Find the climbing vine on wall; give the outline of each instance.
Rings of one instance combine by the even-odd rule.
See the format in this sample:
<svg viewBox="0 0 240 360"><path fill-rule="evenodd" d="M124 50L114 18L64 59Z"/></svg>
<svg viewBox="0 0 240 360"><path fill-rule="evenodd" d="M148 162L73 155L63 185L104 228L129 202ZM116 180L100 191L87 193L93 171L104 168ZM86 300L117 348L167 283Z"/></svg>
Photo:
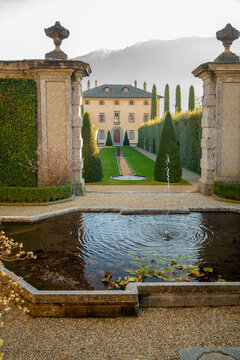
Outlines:
<svg viewBox="0 0 240 360"><path fill-rule="evenodd" d="M24 79L0 79L0 167L0 184L19 186L36 186L37 180L37 176L36 172L30 164L36 164L37 148L37 97L36 84L34 80Z"/></svg>

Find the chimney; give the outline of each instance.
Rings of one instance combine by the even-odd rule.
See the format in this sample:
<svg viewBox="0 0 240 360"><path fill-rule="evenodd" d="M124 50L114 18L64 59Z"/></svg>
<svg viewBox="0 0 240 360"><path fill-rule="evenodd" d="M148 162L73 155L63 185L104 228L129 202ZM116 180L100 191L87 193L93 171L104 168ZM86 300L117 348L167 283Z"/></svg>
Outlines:
<svg viewBox="0 0 240 360"><path fill-rule="evenodd" d="M147 85L145 81L143 84L143 90L146 91Z"/></svg>
<svg viewBox="0 0 240 360"><path fill-rule="evenodd" d="M87 85L87 90L91 89L90 88L90 80L88 80Z"/></svg>
<svg viewBox="0 0 240 360"><path fill-rule="evenodd" d="M97 80L95 80L95 87L97 87Z"/></svg>
<svg viewBox="0 0 240 360"><path fill-rule="evenodd" d="M135 80L134 83L134 87L137 88L137 80Z"/></svg>

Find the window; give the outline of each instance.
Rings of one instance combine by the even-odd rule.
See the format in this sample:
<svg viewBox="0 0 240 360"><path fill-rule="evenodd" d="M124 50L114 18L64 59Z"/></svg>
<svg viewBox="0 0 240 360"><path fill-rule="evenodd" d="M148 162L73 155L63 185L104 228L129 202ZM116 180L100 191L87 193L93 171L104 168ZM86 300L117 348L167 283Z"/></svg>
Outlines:
<svg viewBox="0 0 240 360"><path fill-rule="evenodd" d="M119 100L115 100L114 103L114 105L119 105Z"/></svg>
<svg viewBox="0 0 240 360"><path fill-rule="evenodd" d="M144 100L144 105L149 105L149 101L148 100Z"/></svg>
<svg viewBox="0 0 240 360"><path fill-rule="evenodd" d="M99 113L99 122L105 122L105 114L103 113Z"/></svg>
<svg viewBox="0 0 240 360"><path fill-rule="evenodd" d="M135 122L135 114L133 113L129 113L128 119L129 123L131 123Z"/></svg>
<svg viewBox="0 0 240 360"><path fill-rule="evenodd" d="M129 105L134 105L134 100L129 100Z"/></svg>
<svg viewBox="0 0 240 360"><path fill-rule="evenodd" d="M129 140L135 140L135 131L134 130L130 130L129 133Z"/></svg>
<svg viewBox="0 0 240 360"><path fill-rule="evenodd" d="M121 90L124 92L128 92L129 90L129 88L127 87L125 87Z"/></svg>
<svg viewBox="0 0 240 360"><path fill-rule="evenodd" d="M114 124L120 124L120 112L114 112Z"/></svg>
<svg viewBox="0 0 240 360"><path fill-rule="evenodd" d="M105 87L104 90L106 92L110 92L111 88L110 90L110 87Z"/></svg>
<svg viewBox="0 0 240 360"><path fill-rule="evenodd" d="M143 118L143 122L147 122L149 119L149 113L144 113Z"/></svg>
<svg viewBox="0 0 240 360"><path fill-rule="evenodd" d="M105 104L104 100L100 100L99 103L100 105L104 105Z"/></svg>
<svg viewBox="0 0 240 360"><path fill-rule="evenodd" d="M99 130L99 140L105 140L105 131L103 130Z"/></svg>
<svg viewBox="0 0 240 360"><path fill-rule="evenodd" d="M85 102L85 105L89 105L90 103L90 101L89 100L85 100L84 104Z"/></svg>

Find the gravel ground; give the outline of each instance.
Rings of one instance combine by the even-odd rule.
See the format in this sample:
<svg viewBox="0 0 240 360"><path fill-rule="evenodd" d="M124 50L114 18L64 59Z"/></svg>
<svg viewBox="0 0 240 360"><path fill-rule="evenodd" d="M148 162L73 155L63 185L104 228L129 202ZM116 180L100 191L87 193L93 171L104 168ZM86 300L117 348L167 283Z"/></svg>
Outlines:
<svg viewBox="0 0 240 360"><path fill-rule="evenodd" d="M83 197L77 197L72 201L46 206L0 206L0 216L11 216L34 215L41 214L47 212L51 212L63 209L77 207L75 206L86 207L124 207L132 209L137 208L137 209L148 208L181 208L185 206L212 206L219 207L228 205L240 208L240 204L237 204L219 201L209 196L204 196L199 193L184 192L180 193L171 193L169 197L167 193L156 192L152 193L151 192L145 193L129 193L125 192L113 193L104 193L92 192L88 193ZM130 189L127 185L126 190ZM112 187L113 192L115 188L116 187Z"/></svg>
<svg viewBox="0 0 240 360"><path fill-rule="evenodd" d="M98 360L176 360L180 358L178 352L179 348L208 346L213 347L231 346L236 347L240 345L239 321L240 307L200 308L171 308L147 309L137 318L111 318L101 319L97 318L79 319L66 319L32 318L15 309L5 316L4 339L4 360L10 360Z"/></svg>

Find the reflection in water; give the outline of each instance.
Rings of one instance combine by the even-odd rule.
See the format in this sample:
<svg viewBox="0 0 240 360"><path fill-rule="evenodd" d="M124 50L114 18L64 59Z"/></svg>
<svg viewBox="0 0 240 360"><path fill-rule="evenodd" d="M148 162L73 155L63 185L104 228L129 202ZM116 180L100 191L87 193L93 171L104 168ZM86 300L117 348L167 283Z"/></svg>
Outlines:
<svg viewBox="0 0 240 360"><path fill-rule="evenodd" d="M37 260L30 260L22 262L9 263L6 265L39 289L101 289L105 288L101 281L106 271L112 272L114 278L126 275L124 270L132 259L129 253L145 256L151 253L168 254L170 258L176 255L191 256L191 263L196 262L212 267L228 281L238 281L240 267L239 260L240 250L239 233L240 229L239 214L213 213L194 213L187 215L179 214L169 215L166 220L166 215L121 215L117 213L75 213L69 215L48 219L36 224L9 224L2 226L8 236L19 242L23 242L26 251L32 250L37 256ZM166 242L165 235L166 227L169 238Z"/></svg>

